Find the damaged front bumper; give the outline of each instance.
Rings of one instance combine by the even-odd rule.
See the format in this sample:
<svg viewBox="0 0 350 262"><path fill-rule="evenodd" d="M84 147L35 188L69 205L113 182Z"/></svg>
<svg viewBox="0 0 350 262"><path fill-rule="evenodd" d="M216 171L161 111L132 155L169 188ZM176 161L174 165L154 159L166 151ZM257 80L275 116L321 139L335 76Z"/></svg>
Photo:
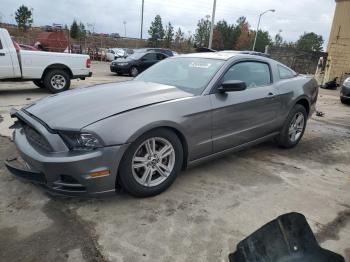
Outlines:
<svg viewBox="0 0 350 262"><path fill-rule="evenodd" d="M113 195L116 187L116 179L119 163L127 145L120 145L104 147L85 152L76 152L68 149L58 134L50 133L43 125L21 111L15 112L15 116L25 122L31 125L36 132L46 140L49 145L53 150L49 152L33 142L25 131L23 125L17 125L14 131L13 139L18 151L18 156L8 159L5 163L6 167L13 175L40 185L55 194L70 196L95 197ZM91 176L92 173L100 172L106 170L110 173L100 176Z"/></svg>

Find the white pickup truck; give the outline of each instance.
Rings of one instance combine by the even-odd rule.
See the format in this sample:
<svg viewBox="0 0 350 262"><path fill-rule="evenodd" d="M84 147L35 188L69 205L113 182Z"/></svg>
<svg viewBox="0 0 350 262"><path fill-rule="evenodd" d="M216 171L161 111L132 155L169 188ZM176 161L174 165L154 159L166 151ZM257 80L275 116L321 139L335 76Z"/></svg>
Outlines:
<svg viewBox="0 0 350 262"><path fill-rule="evenodd" d="M91 68L91 61L88 55L61 53L38 51L21 50L18 44L13 41L6 29L0 28L0 81L33 81L35 85L41 88L46 88L54 93L65 91L70 88L70 80L79 78L83 80L92 75Z"/></svg>

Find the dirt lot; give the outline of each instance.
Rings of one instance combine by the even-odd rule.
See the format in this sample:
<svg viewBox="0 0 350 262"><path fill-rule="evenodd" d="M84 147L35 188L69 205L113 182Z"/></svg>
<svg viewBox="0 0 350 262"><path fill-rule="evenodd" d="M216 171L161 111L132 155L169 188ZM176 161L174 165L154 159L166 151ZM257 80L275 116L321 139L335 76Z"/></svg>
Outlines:
<svg viewBox="0 0 350 262"><path fill-rule="evenodd" d="M19 107L49 94L28 82L22 83L0 83L0 261L7 261L227 261L227 253L234 250L237 243L265 223L284 213L294 211L304 213L322 246L345 256L350 261L350 108L340 103L337 91L321 90L317 109L325 113L324 117L312 116L301 144L291 150L281 150L272 143L266 143L182 172L171 188L161 195L145 199L135 199L122 192L111 198L101 200L65 198L53 198L33 185L16 179L5 170L3 163L7 156L16 152L10 139L8 110L12 107ZM73 87L105 82L122 81L129 78L116 76L108 72L108 64L98 63L94 65L94 77L86 81L74 81Z"/></svg>

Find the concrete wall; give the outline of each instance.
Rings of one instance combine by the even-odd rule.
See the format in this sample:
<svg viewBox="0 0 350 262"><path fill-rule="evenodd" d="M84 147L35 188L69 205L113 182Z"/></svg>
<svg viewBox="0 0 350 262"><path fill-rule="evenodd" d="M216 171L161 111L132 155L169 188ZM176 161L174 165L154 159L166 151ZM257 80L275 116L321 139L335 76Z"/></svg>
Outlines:
<svg viewBox="0 0 350 262"><path fill-rule="evenodd" d="M306 74L314 74L317 68L320 57L327 57L327 53L321 52L311 52L303 51L292 48L280 47L276 47L272 46L267 48L267 52L270 54L271 58L276 60L288 66L294 70L299 73Z"/></svg>
<svg viewBox="0 0 350 262"><path fill-rule="evenodd" d="M324 83L338 76L338 82L342 83L345 78L350 75L350 0L336 0L336 7L327 49L328 55L329 53L325 72L324 73Z"/></svg>

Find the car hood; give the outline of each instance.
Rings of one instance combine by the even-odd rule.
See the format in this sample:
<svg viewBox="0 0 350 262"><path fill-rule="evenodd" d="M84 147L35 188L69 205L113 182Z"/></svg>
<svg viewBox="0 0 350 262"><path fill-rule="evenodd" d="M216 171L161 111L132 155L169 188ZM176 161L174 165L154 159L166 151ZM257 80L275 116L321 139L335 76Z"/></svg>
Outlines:
<svg viewBox="0 0 350 262"><path fill-rule="evenodd" d="M113 115L120 114L138 108L163 102L193 96L192 94L183 91L173 86L159 84L139 81L126 81L124 82L98 85L91 87L78 88L42 99L34 103L23 109L29 113L47 124L50 128L60 130L78 130L90 124Z"/></svg>

